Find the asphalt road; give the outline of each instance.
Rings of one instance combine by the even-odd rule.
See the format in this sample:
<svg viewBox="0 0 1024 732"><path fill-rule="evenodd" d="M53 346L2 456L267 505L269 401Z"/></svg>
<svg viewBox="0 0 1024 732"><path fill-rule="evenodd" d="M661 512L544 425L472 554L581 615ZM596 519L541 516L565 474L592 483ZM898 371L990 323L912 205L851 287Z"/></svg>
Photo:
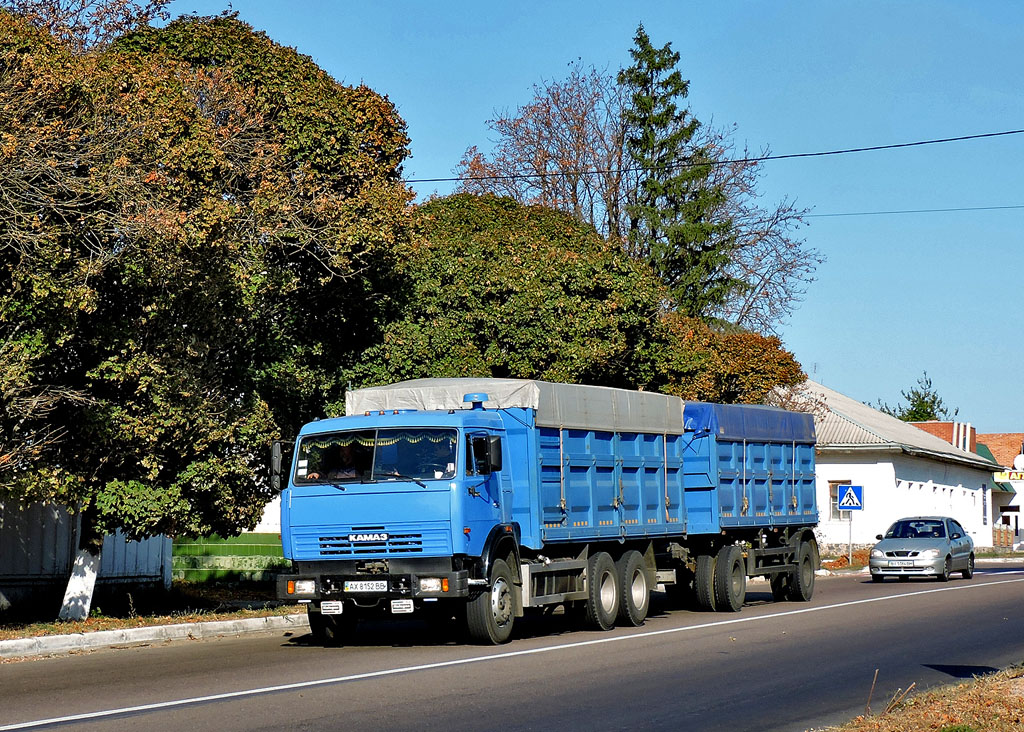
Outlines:
<svg viewBox="0 0 1024 732"><path fill-rule="evenodd" d="M418 623L369 625L354 648L328 649L312 645L309 636L273 634L111 650L0 665L0 730L50 728L81 730L460 730L801 730L841 722L865 711L868 700L876 713L901 689L931 687L1024 661L1024 566L982 565L972 581L871 584L863 574L820 578L811 603L772 603L766 584L750 585L747 605L738 615L659 608L643 627L602 633L571 631L560 616L529 619L509 644L495 648L465 645L453 632L439 634Z"/></svg>

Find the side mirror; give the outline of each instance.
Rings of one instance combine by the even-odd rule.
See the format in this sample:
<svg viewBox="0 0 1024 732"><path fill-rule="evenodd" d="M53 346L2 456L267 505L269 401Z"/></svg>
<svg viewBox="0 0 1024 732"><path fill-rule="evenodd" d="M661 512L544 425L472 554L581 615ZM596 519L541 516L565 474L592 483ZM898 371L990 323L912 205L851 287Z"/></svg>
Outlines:
<svg viewBox="0 0 1024 732"><path fill-rule="evenodd" d="M282 460L282 442L275 440L272 444L272 448L270 470L270 483L272 491L280 493L282 489L281 484Z"/></svg>
<svg viewBox="0 0 1024 732"><path fill-rule="evenodd" d="M501 470L502 466L502 459L501 440L500 436L493 435L488 437L488 460L491 472L497 472Z"/></svg>
<svg viewBox="0 0 1024 732"><path fill-rule="evenodd" d="M951 539L955 540L961 538L962 534L955 532L951 535Z"/></svg>
<svg viewBox="0 0 1024 732"><path fill-rule="evenodd" d="M883 539L883 535L881 534L877 534L875 538L880 541L881 540Z"/></svg>

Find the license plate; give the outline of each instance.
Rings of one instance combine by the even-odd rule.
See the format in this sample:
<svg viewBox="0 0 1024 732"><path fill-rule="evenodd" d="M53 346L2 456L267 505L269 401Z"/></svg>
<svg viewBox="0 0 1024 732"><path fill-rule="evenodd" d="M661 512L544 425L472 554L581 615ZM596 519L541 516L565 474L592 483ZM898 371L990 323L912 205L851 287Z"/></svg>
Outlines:
<svg viewBox="0 0 1024 732"><path fill-rule="evenodd" d="M343 589L347 592L388 592L388 584L387 580L375 580L369 581L366 580L362 581L345 581Z"/></svg>
<svg viewBox="0 0 1024 732"><path fill-rule="evenodd" d="M412 599L397 599L391 601L391 610L392 614L410 613L414 612L414 605Z"/></svg>
<svg viewBox="0 0 1024 732"><path fill-rule="evenodd" d="M343 610L343 603L340 601L323 601L321 604L321 613L325 615L335 615L342 614Z"/></svg>
<svg viewBox="0 0 1024 732"><path fill-rule="evenodd" d="M913 567L915 563L911 560L889 560L889 567Z"/></svg>

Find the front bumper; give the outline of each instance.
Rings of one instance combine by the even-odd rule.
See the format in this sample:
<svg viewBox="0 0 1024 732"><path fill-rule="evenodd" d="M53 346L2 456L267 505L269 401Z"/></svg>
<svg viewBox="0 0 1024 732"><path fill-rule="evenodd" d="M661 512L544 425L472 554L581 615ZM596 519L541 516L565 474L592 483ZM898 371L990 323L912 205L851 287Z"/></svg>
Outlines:
<svg viewBox="0 0 1024 732"><path fill-rule="evenodd" d="M895 559L888 558L870 559L869 566L871 575L890 577L908 577L921 576L936 577L942 575L945 563L945 557L931 558Z"/></svg>
<svg viewBox="0 0 1024 732"><path fill-rule="evenodd" d="M374 605L383 600L407 599L420 600L435 600L449 598L464 598L469 596L469 573L465 570L443 572L427 571L420 573L365 574L341 573L329 570L319 572L302 572L279 575L277 581L277 597L283 600L302 603L326 600L349 600L359 605ZM303 585L312 583L312 591L306 591Z"/></svg>

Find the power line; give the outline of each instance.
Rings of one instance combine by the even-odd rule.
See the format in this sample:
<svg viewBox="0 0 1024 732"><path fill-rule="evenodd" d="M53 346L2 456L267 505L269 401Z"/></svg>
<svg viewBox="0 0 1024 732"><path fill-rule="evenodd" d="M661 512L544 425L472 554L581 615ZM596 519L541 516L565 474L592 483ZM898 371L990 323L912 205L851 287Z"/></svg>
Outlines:
<svg viewBox="0 0 1024 732"><path fill-rule="evenodd" d="M1006 205L1000 206L960 207L928 209L897 210L881 211L848 212L815 214L806 214L803 218L811 218L868 216L906 214L981 211L1024 209L1024 205Z"/></svg>
<svg viewBox="0 0 1024 732"><path fill-rule="evenodd" d="M901 143L805 153L795 153L744 158L695 162L687 161L658 166L658 169L669 170L690 167L747 163L756 163L779 160L830 156L922 146L1022 134L1024 129L1011 130ZM526 173L483 176L406 179L405 183L423 183L456 182L462 180L487 181L506 180L522 180L583 175L602 175L612 173L638 172L646 168L640 167L633 168L555 171L542 173Z"/></svg>

